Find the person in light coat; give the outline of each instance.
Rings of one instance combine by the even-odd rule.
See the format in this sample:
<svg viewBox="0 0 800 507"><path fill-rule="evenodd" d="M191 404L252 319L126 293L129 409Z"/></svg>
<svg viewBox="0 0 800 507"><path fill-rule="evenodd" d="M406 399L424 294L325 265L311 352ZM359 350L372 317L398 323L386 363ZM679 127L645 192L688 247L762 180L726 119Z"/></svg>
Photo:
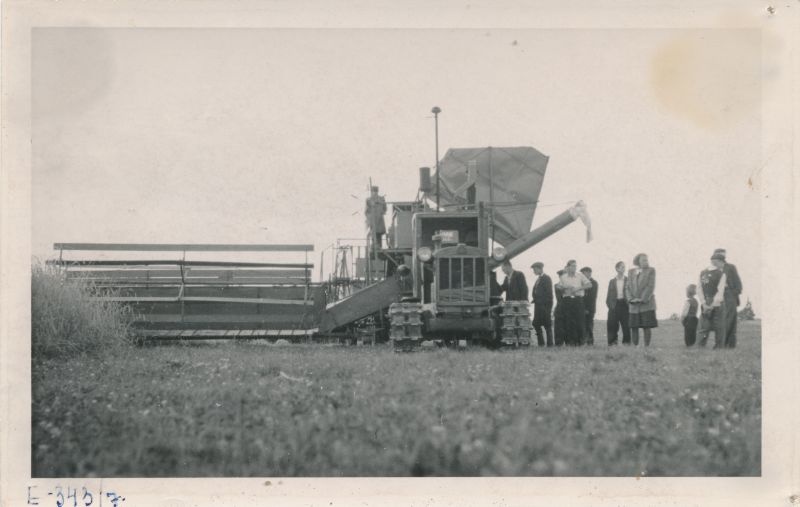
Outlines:
<svg viewBox="0 0 800 507"><path fill-rule="evenodd" d="M633 345L638 347L639 341L639 329L643 330L645 347L650 346L652 335L652 329L658 326L656 315L656 302L654 293L656 281L656 270L650 266L648 256L643 253L635 255L633 260L634 268L629 271L627 280L629 311L629 323L631 330Z"/></svg>

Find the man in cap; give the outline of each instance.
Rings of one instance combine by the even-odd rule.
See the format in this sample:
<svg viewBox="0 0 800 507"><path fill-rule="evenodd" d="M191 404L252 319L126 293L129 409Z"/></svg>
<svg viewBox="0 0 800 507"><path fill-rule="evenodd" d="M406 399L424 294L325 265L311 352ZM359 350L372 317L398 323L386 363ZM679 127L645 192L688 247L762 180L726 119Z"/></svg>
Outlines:
<svg viewBox="0 0 800 507"><path fill-rule="evenodd" d="M725 339L725 317L726 307L724 303L724 297L727 281L723 269L725 258L722 254L716 253L711 257L711 265L701 272L698 286L701 290L702 310L700 324L698 346L705 347L707 342L709 332L713 331L715 335L715 349L726 348Z"/></svg>
<svg viewBox="0 0 800 507"><path fill-rule="evenodd" d="M721 255L724 263L722 269L726 277L726 285L724 293L725 317L725 343L727 348L735 348L737 340L738 307L740 304L740 297L742 290L742 283L735 265L728 263L726 259L726 249L719 248L714 251L714 255Z"/></svg>
<svg viewBox="0 0 800 507"><path fill-rule="evenodd" d="M543 272L543 263L537 261L530 266L537 277L532 290L532 301L534 305L534 315L532 323L537 337L538 345L552 347L554 343L553 340L552 319L553 299L553 288L551 278ZM543 326L546 337L546 343L542 330Z"/></svg>

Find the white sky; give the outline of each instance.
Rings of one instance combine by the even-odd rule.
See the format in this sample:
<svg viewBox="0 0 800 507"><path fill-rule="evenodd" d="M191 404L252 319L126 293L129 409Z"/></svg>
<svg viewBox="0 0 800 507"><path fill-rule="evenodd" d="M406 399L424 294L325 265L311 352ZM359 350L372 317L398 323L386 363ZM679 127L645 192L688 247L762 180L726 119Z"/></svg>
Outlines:
<svg viewBox="0 0 800 507"><path fill-rule="evenodd" d="M657 298L661 319L681 310L684 287L695 280L715 247L726 247L758 312L760 289L761 45L758 30L442 30L92 29L34 29L33 34L33 254L49 258L56 242L314 243L316 255L337 238L364 236L362 206L370 176L389 200L411 200L417 191L417 167L435 164L431 106L440 105L440 154L450 147L533 146L551 158L533 227L568 208L564 201L585 200L593 221L595 241L585 244L583 226L575 223L515 260L533 282L528 265L540 259L552 275L570 257L594 268L602 302L614 263L646 251L658 273Z"/></svg>

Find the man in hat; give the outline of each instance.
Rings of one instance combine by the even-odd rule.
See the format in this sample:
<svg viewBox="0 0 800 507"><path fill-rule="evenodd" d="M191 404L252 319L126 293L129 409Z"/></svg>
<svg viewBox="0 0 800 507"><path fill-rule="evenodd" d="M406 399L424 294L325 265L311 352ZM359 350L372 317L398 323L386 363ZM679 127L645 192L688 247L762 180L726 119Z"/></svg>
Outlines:
<svg viewBox="0 0 800 507"><path fill-rule="evenodd" d="M723 268L725 263L725 258L722 254L716 253L711 258L711 265L701 272L698 286L701 290L702 310L700 324L698 346L705 347L708 339L708 334L713 330L715 337L715 349L726 348L725 339L725 317L726 307L724 303L724 297L727 281Z"/></svg>
<svg viewBox="0 0 800 507"><path fill-rule="evenodd" d="M372 243L372 251L375 252L382 247L382 236L386 233L386 229L384 220L384 216L387 210L385 198L378 194L379 187L372 185L370 197L366 201L366 206L365 213L367 225Z"/></svg>
<svg viewBox="0 0 800 507"><path fill-rule="evenodd" d="M532 301L534 305L534 315L532 323L537 337L538 345L552 347L554 343L553 340L552 319L553 299L553 288L551 278L543 272L543 263L537 261L530 266L537 277L532 290ZM544 328L544 335L546 335L546 342L541 329Z"/></svg>
<svg viewBox="0 0 800 507"><path fill-rule="evenodd" d="M727 348L735 348L737 340L738 307L740 304L740 297L742 290L742 283L735 265L727 262L725 249L719 248L714 251L714 254L723 256L723 265L722 269L726 277L726 285L724 293L725 317L725 343Z"/></svg>

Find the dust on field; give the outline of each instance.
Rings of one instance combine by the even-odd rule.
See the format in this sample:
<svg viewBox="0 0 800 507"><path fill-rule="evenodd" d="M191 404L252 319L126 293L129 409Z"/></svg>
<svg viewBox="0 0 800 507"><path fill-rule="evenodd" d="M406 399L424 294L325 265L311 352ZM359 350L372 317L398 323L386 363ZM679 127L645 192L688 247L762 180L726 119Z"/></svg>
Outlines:
<svg viewBox="0 0 800 507"><path fill-rule="evenodd" d="M117 356L35 360L33 365L32 468L33 477L100 476L418 476L426 475L581 476L758 476L761 472L761 335L759 322L741 322L737 350L685 349L679 322L661 322L650 349L597 345L579 349L533 349L521 351L440 350L398 355L386 347L275 346L251 343L234 343L136 348Z"/></svg>

